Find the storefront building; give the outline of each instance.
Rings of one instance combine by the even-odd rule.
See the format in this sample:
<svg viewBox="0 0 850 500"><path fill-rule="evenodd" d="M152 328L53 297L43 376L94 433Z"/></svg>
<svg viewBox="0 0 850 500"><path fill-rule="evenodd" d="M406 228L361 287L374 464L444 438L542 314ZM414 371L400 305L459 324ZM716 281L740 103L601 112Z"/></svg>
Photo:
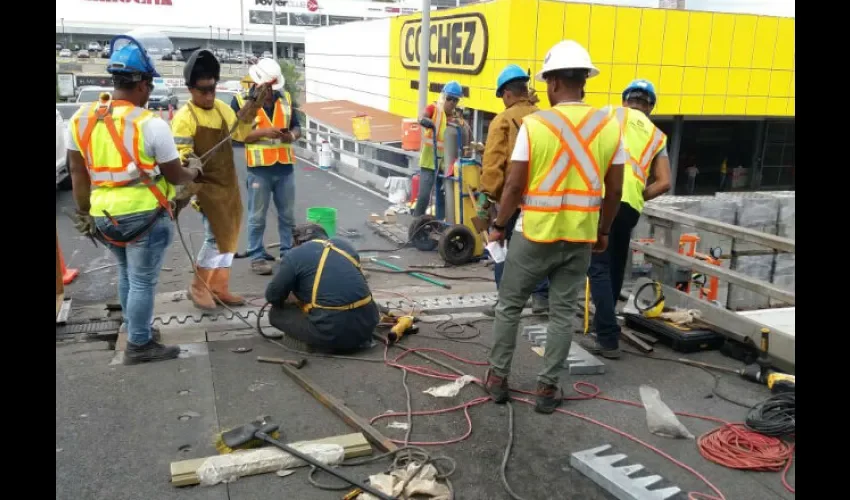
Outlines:
<svg viewBox="0 0 850 500"><path fill-rule="evenodd" d="M686 194L688 167L696 166L695 192L708 194L719 190L794 189L795 22L792 18L574 3L551 0L495 0L432 13L429 82L429 99L435 99L444 84L452 79L461 82L465 97L461 102L472 121L477 139L484 140L490 119L504 107L495 94L496 75L508 64L515 63L535 74L540 68L546 53L559 40L573 39L587 47L601 75L588 81L586 101L595 106L620 105L622 91L634 78L645 78L655 83L659 100L652 120L668 134L677 194ZM417 117L420 14L316 30L307 36L306 86L308 102L346 98L405 117ZM331 45L323 40L345 36L344 57L334 55ZM541 107L547 107L544 84L533 83L542 98ZM375 43L385 36L388 44Z"/></svg>

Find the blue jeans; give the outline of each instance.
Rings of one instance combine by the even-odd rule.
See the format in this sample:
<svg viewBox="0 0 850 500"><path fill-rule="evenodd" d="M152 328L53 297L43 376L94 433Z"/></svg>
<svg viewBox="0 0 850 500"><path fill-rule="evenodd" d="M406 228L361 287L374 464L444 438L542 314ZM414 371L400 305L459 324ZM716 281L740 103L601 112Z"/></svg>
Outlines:
<svg viewBox="0 0 850 500"><path fill-rule="evenodd" d="M270 202L273 199L278 215L278 228L280 239L280 252L281 258L292 246L292 233L295 223L294 217L295 181L292 165L285 165L277 164L272 166L260 167L249 167L247 178L248 206L248 243L247 256L252 260L264 260L266 252L264 248L263 239L266 223L266 217Z"/></svg>
<svg viewBox="0 0 850 500"><path fill-rule="evenodd" d="M151 325L153 318L155 292L165 253L172 240L173 230L171 220L163 212L143 236L124 247L106 244L118 260L119 277L118 286L119 299L128 328L128 342L135 345L146 345L151 339ZM120 241L144 227L152 219L152 211L115 217L118 223L117 228L105 217L96 217L95 222L99 230L109 238Z"/></svg>

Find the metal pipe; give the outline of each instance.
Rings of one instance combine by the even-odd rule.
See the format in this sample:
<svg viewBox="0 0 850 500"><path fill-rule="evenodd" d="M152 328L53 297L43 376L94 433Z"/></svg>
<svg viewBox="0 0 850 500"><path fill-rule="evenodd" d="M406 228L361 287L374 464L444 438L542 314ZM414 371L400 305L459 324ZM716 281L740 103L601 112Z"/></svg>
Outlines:
<svg viewBox="0 0 850 500"><path fill-rule="evenodd" d="M417 116L426 107L428 98L428 66L430 50L430 0L422 0L422 13L420 35L420 47L419 54L420 58L419 73L418 105Z"/></svg>
<svg viewBox="0 0 850 500"><path fill-rule="evenodd" d="M277 62L277 40L276 31L277 21L276 10L277 0L273 0L272 3L273 20L272 27L272 39L273 44L272 51L273 59Z"/></svg>

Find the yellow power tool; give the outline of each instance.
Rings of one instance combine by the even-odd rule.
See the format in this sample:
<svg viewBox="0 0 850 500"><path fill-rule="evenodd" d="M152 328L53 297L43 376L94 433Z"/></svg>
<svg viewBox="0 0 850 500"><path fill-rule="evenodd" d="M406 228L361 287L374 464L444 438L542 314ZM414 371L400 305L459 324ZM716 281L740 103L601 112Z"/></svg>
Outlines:
<svg viewBox="0 0 850 500"><path fill-rule="evenodd" d="M405 334L414 334L418 332L418 327L414 325L414 317L411 315L405 315L397 318L395 323L387 337L390 344L394 344L401 340Z"/></svg>

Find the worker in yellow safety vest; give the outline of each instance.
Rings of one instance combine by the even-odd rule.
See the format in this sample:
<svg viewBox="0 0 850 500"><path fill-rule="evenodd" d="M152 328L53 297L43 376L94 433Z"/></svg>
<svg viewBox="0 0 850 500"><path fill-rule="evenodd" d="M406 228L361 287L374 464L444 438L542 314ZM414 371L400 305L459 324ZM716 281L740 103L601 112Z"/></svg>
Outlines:
<svg viewBox="0 0 850 500"><path fill-rule="evenodd" d="M315 223L297 226L294 232L294 247L282 261L279 269L266 289L266 299L271 305L269 320L272 326L285 333L286 338L293 339L308 347L324 351L348 351L372 345L372 334L379 321L378 307L372 299L371 291L361 270L359 255L348 241L338 238L329 239L323 228ZM263 334L269 338L281 338L281 333ZM296 348L305 346L296 343Z"/></svg>
<svg viewBox="0 0 850 500"><path fill-rule="evenodd" d="M174 185L188 184L204 173L197 163L182 165L168 123L144 108L154 88L153 78L160 77L146 49L174 50L166 37L149 31L116 36L111 43L110 58L107 68L114 81L114 94L102 94L100 101L82 107L70 120L68 144L73 193L78 209L76 226L80 232L104 242L116 257L118 264L118 294L125 322L121 329L129 333L123 364L175 359L180 351L179 347L161 345L159 332L152 328L155 290L165 253L172 239L172 228Z"/></svg>
<svg viewBox="0 0 850 500"><path fill-rule="evenodd" d="M579 343L586 351L611 359L620 358L619 341L621 329L617 321L615 308L619 298L626 270L632 231L637 224L645 203L667 192L671 186L671 169L666 146L668 137L649 118L657 99L655 89L651 82L639 79L632 82L622 93L622 106L612 110L620 124L628 158L624 173L623 194L619 209L612 225L607 250L592 256L588 274L591 294L595 309L591 330L594 334L581 339Z"/></svg>
<svg viewBox="0 0 850 500"><path fill-rule="evenodd" d="M538 374L535 411L550 414L562 403L563 392L558 389L559 376L570 349L573 332L578 329L579 293L584 286L591 253L604 251L623 190L623 168L626 158L618 122L608 110L595 108L581 101L586 80L599 74L586 49L574 41L566 39L550 49L536 78L545 83L551 108L524 117L511 158L511 167L501 196L499 210L489 234L489 241L504 242L507 223L521 205L521 213L515 227L498 293L494 329L494 340L489 359L486 386L497 405L509 400L508 378L515 347L520 315L532 291L545 278L549 279L549 324L542 370Z"/></svg>
<svg viewBox="0 0 850 500"><path fill-rule="evenodd" d="M432 191L436 186L439 192L440 183L436 182L436 172L440 171L442 160L445 156L444 151L444 142L447 123L456 119L455 112L462 95L462 87L457 81L450 81L444 85L439 98L436 102L428 105L422 112L419 122L423 129L419 163L420 168L419 177L419 188L413 214L415 218L425 214L430 203ZM435 148L435 135L436 137L436 151Z"/></svg>
<svg viewBox="0 0 850 500"><path fill-rule="evenodd" d="M292 143L301 137L300 125L293 108L291 95L284 89L285 79L277 62L268 58L263 58L249 68L249 74L254 84L246 98L237 93L231 104L232 109L238 113L248 100L257 99L259 86L270 83L272 92L266 92L255 118L252 131L244 138L246 163L248 168L247 183L248 204L248 246L246 255L251 261L252 272L259 275L272 275L272 269L268 261L273 261L274 257L268 254L264 247L263 239L269 205L273 201L278 214L278 225L281 258L292 246L292 230L295 225L294 212L295 190L294 165L295 161Z"/></svg>

